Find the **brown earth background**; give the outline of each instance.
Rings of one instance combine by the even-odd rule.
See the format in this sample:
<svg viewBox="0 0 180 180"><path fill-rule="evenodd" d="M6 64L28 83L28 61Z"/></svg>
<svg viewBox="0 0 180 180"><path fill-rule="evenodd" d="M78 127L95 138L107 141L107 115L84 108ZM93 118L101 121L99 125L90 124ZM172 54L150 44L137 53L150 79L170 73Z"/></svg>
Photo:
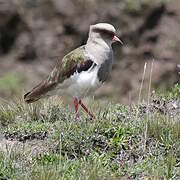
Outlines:
<svg viewBox="0 0 180 180"><path fill-rule="evenodd" d="M113 24L116 28L119 36L124 43L123 47L116 44L112 45L115 53L113 70L107 83L95 93L95 98L109 99L126 104L137 101L145 63L147 63L145 78L143 89L142 98L147 99L148 86L150 82L150 71L154 60L152 71L152 90L159 90L164 91L171 88L175 83L179 82L180 75L178 73L177 64L180 63L180 1L176 0L167 1L163 0L159 1L153 0L85 0L0 0L0 97L0 101L8 100L15 96L22 96L24 92L30 89L47 76L52 69L58 59L62 59L62 57L70 51L86 42L88 33L89 25L101 22L105 22Z"/></svg>

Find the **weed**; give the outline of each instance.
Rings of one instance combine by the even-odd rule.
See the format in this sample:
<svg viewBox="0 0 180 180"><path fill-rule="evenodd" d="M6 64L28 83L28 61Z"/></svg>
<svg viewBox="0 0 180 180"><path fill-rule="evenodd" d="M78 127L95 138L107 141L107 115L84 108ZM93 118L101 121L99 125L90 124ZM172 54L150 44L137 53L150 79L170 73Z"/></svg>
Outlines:
<svg viewBox="0 0 180 180"><path fill-rule="evenodd" d="M10 102L6 105L0 107L0 124L1 128L0 141L0 179L85 179L117 179L121 178L140 179L144 178L167 179L178 179L180 175L180 124L178 111L179 109L179 97L173 93L176 98L172 101L164 96L153 95L149 100L148 104L140 104L132 106L126 106L118 104L109 103L104 110L98 107L98 103L91 104L91 107L95 109L96 119L92 122L85 114L81 113L81 121L76 122L74 111L69 107L64 107L61 100L55 98L41 101L35 104L27 105L21 100L17 100L14 102ZM144 134L147 129L147 136ZM147 112L149 116L147 120Z"/></svg>

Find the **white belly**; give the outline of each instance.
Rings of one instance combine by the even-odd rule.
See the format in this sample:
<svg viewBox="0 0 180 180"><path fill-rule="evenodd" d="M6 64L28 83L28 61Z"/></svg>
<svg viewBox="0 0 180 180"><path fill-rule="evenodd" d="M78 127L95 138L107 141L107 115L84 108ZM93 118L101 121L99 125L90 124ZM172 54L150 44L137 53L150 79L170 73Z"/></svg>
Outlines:
<svg viewBox="0 0 180 180"><path fill-rule="evenodd" d="M56 95L57 94L61 95L66 94L74 97L81 98L82 98L89 95L89 94L94 92L96 89L100 87L101 83L98 79L97 74L99 68L97 65L95 68L89 71L83 71L80 73L77 72L72 75L71 77L66 80L61 84L58 85L56 89L57 91Z"/></svg>

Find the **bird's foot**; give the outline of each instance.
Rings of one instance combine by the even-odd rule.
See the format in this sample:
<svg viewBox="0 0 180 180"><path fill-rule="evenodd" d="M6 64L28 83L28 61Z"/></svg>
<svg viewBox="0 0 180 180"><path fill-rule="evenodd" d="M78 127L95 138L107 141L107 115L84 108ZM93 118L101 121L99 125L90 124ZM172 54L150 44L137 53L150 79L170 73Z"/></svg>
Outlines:
<svg viewBox="0 0 180 180"><path fill-rule="evenodd" d="M94 120L95 118L95 117L88 109L82 102L83 101L79 100L79 103L81 106L90 117L91 120Z"/></svg>
<svg viewBox="0 0 180 180"><path fill-rule="evenodd" d="M76 121L79 121L79 114L77 112L75 117L76 119Z"/></svg>
<svg viewBox="0 0 180 180"><path fill-rule="evenodd" d="M90 120L94 120L95 118L95 117L88 109L82 102L80 99L79 102L77 98L75 98L74 103L76 117L76 121L79 121L78 107L80 104L81 106L90 117Z"/></svg>

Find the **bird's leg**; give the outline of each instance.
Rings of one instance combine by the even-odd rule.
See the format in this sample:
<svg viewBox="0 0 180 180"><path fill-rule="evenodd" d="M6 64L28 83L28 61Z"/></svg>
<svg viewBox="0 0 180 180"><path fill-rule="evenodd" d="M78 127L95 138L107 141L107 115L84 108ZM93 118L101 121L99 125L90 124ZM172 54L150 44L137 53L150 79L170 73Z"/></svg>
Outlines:
<svg viewBox="0 0 180 180"><path fill-rule="evenodd" d="M79 103L81 106L86 112L87 113L88 113L91 118L94 119L95 117L87 108L82 102L83 101L79 100Z"/></svg>
<svg viewBox="0 0 180 180"><path fill-rule="evenodd" d="M76 120L80 119L79 118L78 109L79 102L78 104L78 99L76 97L74 101L75 112L76 116Z"/></svg>

